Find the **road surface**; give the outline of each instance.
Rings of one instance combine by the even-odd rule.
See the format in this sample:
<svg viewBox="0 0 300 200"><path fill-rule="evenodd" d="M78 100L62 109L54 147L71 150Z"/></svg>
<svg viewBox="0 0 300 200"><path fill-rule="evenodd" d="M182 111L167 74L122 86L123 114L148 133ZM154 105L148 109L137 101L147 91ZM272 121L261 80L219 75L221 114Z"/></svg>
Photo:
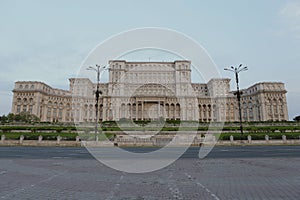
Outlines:
<svg viewBox="0 0 300 200"><path fill-rule="evenodd" d="M131 174L114 170L94 159L85 148L49 147L0 147L0 199L118 199L145 199L149 200L160 199L217 199L300 199L300 146L241 146L237 147L215 147L211 153L204 159L198 159L198 148L191 148L179 159L169 166L157 171L141 174ZM129 148L125 150L140 153L156 150L152 148Z"/></svg>

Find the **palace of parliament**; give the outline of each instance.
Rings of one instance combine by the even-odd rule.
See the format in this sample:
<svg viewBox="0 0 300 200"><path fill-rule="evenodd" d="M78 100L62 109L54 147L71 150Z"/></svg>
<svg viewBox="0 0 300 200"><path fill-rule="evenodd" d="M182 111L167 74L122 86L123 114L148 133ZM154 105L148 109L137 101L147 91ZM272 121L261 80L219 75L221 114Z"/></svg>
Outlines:
<svg viewBox="0 0 300 200"><path fill-rule="evenodd" d="M195 120L203 122L220 121L232 122L239 121L239 116L237 99L234 91L230 91L230 79L224 78L211 79L206 83L191 83L191 61L182 60L171 62L129 62L122 60L114 60L109 62L109 81L106 83L100 83L99 86L101 93L99 100L98 112L99 120L103 121L124 119L139 120L149 120L161 118L168 119ZM94 122L96 118L95 105L95 91L97 87L97 83L93 83L87 78L69 78L70 86L69 90L56 89L42 82L30 81L16 81L13 91L12 113L16 114L25 111L33 114L40 118L42 122ZM283 83L277 82L261 82L255 84L248 88L242 90L241 101L242 117L243 121L283 121L288 119L286 96L287 92Z"/></svg>

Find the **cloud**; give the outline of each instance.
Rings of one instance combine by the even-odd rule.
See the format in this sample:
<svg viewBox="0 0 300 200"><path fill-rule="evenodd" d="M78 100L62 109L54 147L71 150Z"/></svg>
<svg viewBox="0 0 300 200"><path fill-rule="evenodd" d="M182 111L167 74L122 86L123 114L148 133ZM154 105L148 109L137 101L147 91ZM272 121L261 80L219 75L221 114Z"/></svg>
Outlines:
<svg viewBox="0 0 300 200"><path fill-rule="evenodd" d="M280 14L283 16L293 19L297 18L300 19L300 2L289 2L280 10Z"/></svg>
<svg viewBox="0 0 300 200"><path fill-rule="evenodd" d="M288 33L292 35L295 38L300 40L300 2L298 1L290 1L283 6L279 12L279 14L282 20L286 27L286 31L282 31L285 33Z"/></svg>

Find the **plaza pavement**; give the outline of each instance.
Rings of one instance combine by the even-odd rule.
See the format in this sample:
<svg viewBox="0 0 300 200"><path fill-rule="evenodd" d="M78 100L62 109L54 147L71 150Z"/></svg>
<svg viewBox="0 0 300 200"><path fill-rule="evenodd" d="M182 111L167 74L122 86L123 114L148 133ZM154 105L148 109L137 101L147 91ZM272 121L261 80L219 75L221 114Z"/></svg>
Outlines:
<svg viewBox="0 0 300 200"><path fill-rule="evenodd" d="M26 147L0 147L0 199L102 199L107 200L114 199L118 200L133 199L140 200L145 199L149 200L164 199L243 199L300 199L300 146L276 146L274 147L217 147L204 159L197 158L198 149L192 148L181 158L171 165L158 171L142 174L130 174L111 169L94 159L84 148ZM132 151L143 151L143 149L132 149Z"/></svg>

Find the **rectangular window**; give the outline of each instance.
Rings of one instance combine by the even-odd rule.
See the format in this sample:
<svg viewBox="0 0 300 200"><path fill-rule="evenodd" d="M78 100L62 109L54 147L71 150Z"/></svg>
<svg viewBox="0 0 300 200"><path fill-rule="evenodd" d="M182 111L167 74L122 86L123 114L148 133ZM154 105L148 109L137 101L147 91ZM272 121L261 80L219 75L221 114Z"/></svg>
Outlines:
<svg viewBox="0 0 300 200"><path fill-rule="evenodd" d="M62 109L59 109L59 118L62 118Z"/></svg>
<svg viewBox="0 0 300 200"><path fill-rule="evenodd" d="M53 116L56 117L57 115L57 109L55 107L53 110Z"/></svg>
<svg viewBox="0 0 300 200"><path fill-rule="evenodd" d="M47 117L50 118L51 114L51 108L48 108L47 111Z"/></svg>
<svg viewBox="0 0 300 200"><path fill-rule="evenodd" d="M20 113L21 110L21 106L19 104L17 107L17 113Z"/></svg>
<svg viewBox="0 0 300 200"><path fill-rule="evenodd" d="M29 113L33 114L32 113L33 106L31 104L29 107Z"/></svg>

